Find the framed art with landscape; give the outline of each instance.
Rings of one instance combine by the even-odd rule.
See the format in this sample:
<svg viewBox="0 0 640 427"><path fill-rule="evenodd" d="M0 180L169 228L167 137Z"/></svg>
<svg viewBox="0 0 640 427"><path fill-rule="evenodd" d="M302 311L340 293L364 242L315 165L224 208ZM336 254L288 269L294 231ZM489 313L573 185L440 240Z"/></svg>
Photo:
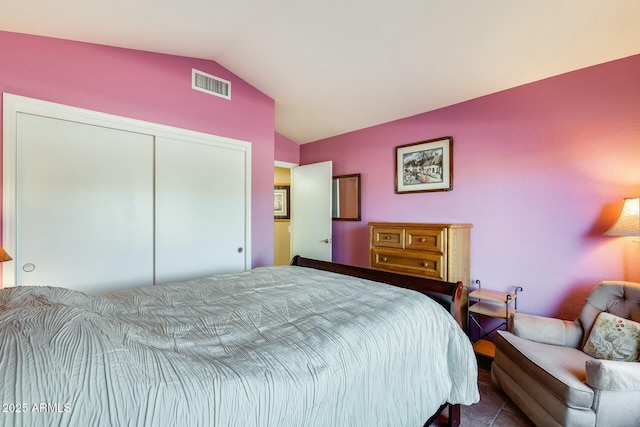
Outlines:
<svg viewBox="0 0 640 427"><path fill-rule="evenodd" d="M396 147L396 159L395 193L407 193L437 191L450 191L453 187L453 154L452 149L453 141L452 137L443 137L435 139L404 145Z"/></svg>

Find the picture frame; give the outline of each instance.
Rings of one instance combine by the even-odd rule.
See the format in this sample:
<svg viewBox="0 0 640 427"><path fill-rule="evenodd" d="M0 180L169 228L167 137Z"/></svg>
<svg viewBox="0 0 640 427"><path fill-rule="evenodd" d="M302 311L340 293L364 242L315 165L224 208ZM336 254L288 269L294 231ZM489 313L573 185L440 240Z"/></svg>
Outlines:
<svg viewBox="0 0 640 427"><path fill-rule="evenodd" d="M453 187L453 137L447 136L439 138L398 146L395 151L395 194L441 191L451 191Z"/></svg>
<svg viewBox="0 0 640 427"><path fill-rule="evenodd" d="M274 220L286 220L290 219L290 185L275 185L274 188Z"/></svg>

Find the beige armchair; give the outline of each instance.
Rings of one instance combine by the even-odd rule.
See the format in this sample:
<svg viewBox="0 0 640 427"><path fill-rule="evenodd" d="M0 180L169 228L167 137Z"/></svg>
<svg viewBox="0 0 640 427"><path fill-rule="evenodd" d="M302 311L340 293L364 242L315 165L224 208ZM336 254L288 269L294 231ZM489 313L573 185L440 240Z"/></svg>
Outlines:
<svg viewBox="0 0 640 427"><path fill-rule="evenodd" d="M495 339L496 353L491 372L492 378L537 426L635 426L640 426L640 364L637 360L639 330L636 322L640 322L640 283L628 282L603 282L591 292L579 317L574 322L517 313L510 318L509 332L499 331ZM605 315L600 316L601 311L635 322L628 322ZM625 357L636 361L605 360L608 356L614 359ZM585 353L584 349L598 358Z"/></svg>

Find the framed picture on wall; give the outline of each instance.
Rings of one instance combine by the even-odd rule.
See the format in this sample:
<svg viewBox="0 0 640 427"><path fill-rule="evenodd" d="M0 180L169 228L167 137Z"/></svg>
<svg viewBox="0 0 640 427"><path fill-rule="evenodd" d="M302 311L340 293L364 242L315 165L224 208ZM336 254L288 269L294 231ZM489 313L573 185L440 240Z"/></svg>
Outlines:
<svg viewBox="0 0 640 427"><path fill-rule="evenodd" d="M290 186L286 185L279 185L274 187L274 219L281 220L290 219Z"/></svg>
<svg viewBox="0 0 640 427"><path fill-rule="evenodd" d="M407 193L437 191L450 191L453 187L453 154L452 150L453 140L451 136L434 139L400 146L396 147L395 188L396 193Z"/></svg>

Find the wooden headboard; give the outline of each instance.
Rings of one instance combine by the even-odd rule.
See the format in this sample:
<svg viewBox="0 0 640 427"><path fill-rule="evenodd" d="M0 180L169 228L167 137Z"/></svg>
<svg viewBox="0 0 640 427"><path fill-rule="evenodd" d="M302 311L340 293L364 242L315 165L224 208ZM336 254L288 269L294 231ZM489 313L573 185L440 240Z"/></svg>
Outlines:
<svg viewBox="0 0 640 427"><path fill-rule="evenodd" d="M454 283L393 273L346 265L322 261L306 258L296 255L291 261L291 265L318 269L388 284L417 291L426 295L442 305L454 318L461 328L463 327L460 306L463 290L463 286L462 282Z"/></svg>

